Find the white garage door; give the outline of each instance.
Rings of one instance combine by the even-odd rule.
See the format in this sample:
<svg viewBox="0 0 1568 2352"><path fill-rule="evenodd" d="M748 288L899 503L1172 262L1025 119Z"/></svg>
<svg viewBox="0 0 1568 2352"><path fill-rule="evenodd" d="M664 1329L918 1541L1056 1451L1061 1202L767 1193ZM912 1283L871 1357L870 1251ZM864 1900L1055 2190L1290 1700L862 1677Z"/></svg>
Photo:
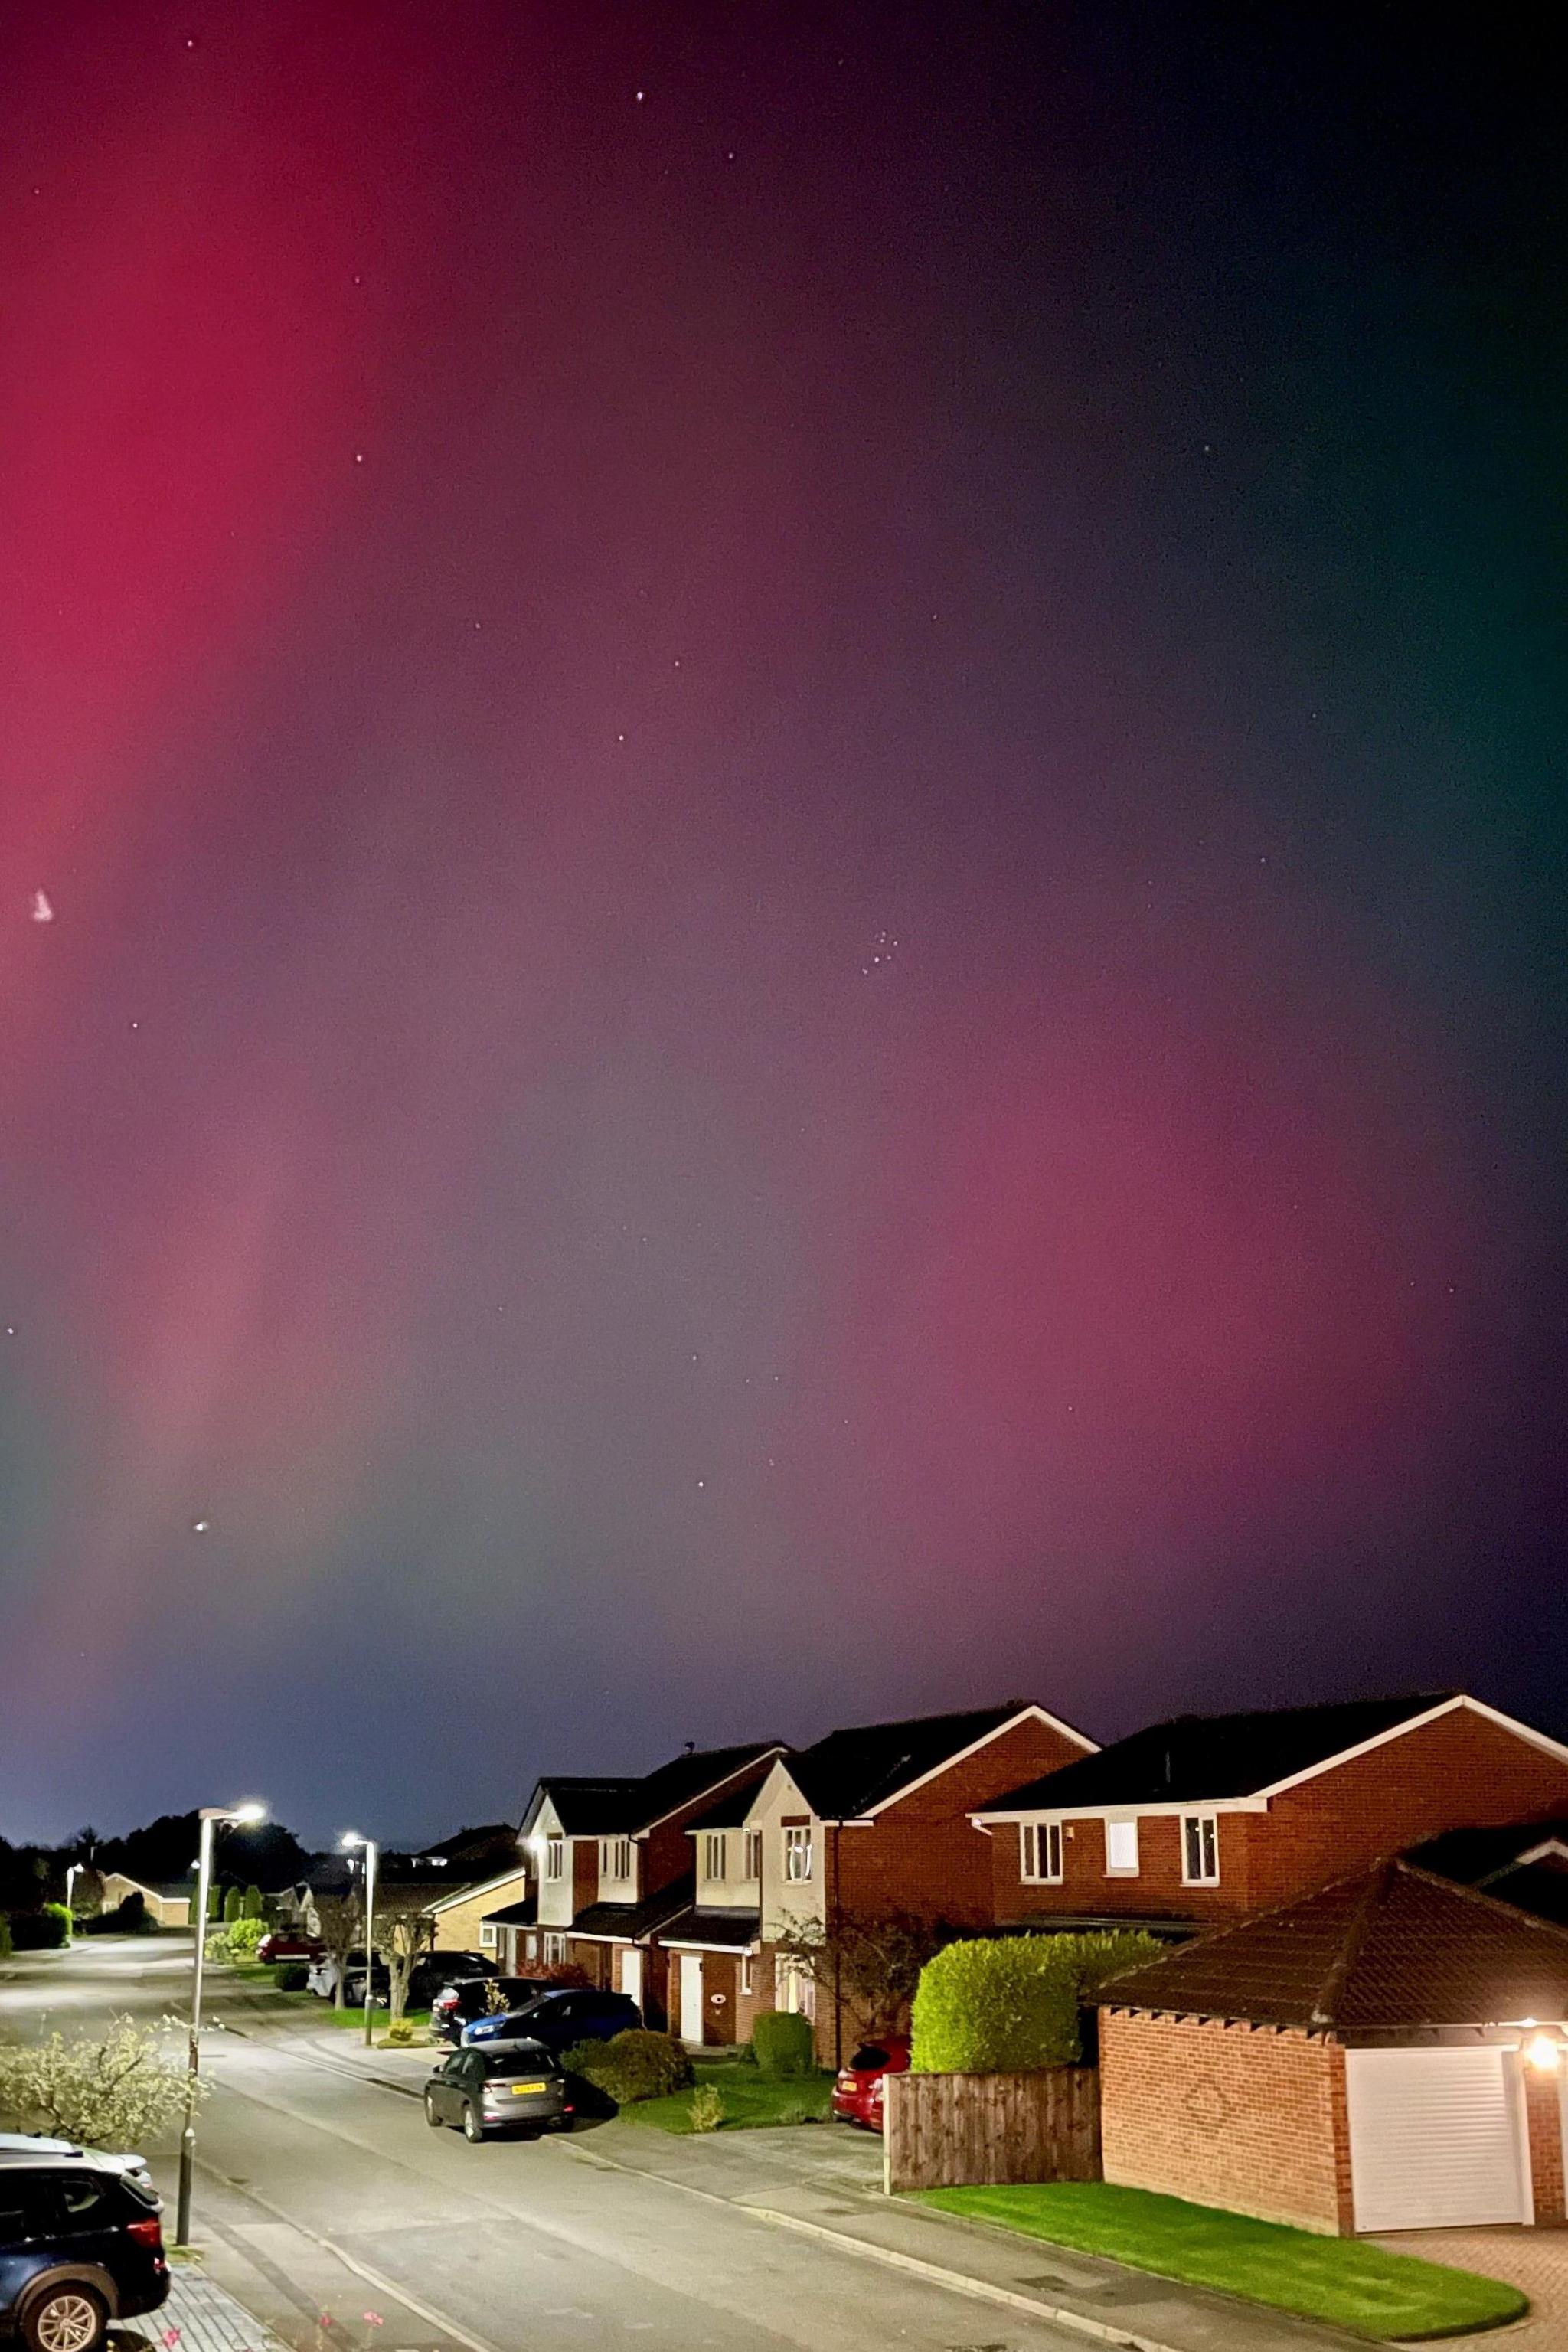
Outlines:
<svg viewBox="0 0 1568 2352"><path fill-rule="evenodd" d="M1488 2047L1467 2049L1348 2051L1347 2088L1355 2226L1361 2231L1529 2221L1531 2216L1521 2096L1514 2052Z"/></svg>

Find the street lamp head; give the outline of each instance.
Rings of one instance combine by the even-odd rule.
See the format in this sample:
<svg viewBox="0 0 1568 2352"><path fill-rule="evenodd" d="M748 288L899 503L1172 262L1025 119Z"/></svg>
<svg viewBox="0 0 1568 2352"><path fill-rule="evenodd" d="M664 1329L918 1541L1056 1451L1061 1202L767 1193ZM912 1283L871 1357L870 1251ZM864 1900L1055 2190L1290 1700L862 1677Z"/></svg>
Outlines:
<svg viewBox="0 0 1568 2352"><path fill-rule="evenodd" d="M358 1851L369 1843L362 1834L354 1832L344 1832L341 1840L341 1849L347 1852Z"/></svg>
<svg viewBox="0 0 1568 2352"><path fill-rule="evenodd" d="M237 1825L246 1826L260 1825L268 1820L268 1807L258 1801L247 1801L233 1810L233 1819Z"/></svg>

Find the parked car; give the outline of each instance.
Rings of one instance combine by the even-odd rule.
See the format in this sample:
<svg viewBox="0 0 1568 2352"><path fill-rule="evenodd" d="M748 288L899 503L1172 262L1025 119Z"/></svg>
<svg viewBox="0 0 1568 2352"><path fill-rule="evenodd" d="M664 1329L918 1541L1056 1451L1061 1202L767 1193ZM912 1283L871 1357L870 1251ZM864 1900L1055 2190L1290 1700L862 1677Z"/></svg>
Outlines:
<svg viewBox="0 0 1568 2352"><path fill-rule="evenodd" d="M458 2125L471 2145L501 2131L524 2130L533 2134L566 2124L571 2115L564 2076L556 2057L539 2042L519 2042L499 2049L460 2049L447 2056L429 2076L424 2094L425 2116L433 2128Z"/></svg>
<svg viewBox="0 0 1568 2352"><path fill-rule="evenodd" d="M496 1964L482 1953L472 1951L437 1951L423 1953L415 1959L409 1977L407 2001L409 2008L429 2008L444 1990L462 1980L494 1979Z"/></svg>
<svg viewBox="0 0 1568 2352"><path fill-rule="evenodd" d="M310 1965L307 1979L307 1989L320 1998L331 2000L335 1995L340 1962L336 1955L322 1952ZM366 1965L365 1948L353 1948L346 1955L344 1962L346 2000L348 1985L358 1976L362 1985Z"/></svg>
<svg viewBox="0 0 1568 2352"><path fill-rule="evenodd" d="M907 2036L889 2034L862 2044L837 2073L831 2095L831 2109L834 2119L848 2122L879 2133L883 2126L882 2116L885 2076L910 2070L910 2042Z"/></svg>
<svg viewBox="0 0 1568 2352"><path fill-rule="evenodd" d="M162 2240L161 2204L141 2158L112 2156L69 2142L5 2134L0 2137L0 2333L16 2335L30 2352L97 2352L111 2322L154 2311L169 2294L169 2273Z"/></svg>
<svg viewBox="0 0 1568 2352"><path fill-rule="evenodd" d="M558 2053L585 2040L606 2040L622 2032L641 2026L640 2009L627 1995L588 1989L557 1987L547 1990L516 2011L481 2017L462 2028L462 2046L487 2046L533 2039Z"/></svg>
<svg viewBox="0 0 1568 2352"><path fill-rule="evenodd" d="M356 1965L352 1961L345 1973L344 1992L345 2006L354 2008L363 2007L365 2001L366 1970L362 1954ZM390 1998L390 1975L385 1962L377 1955L373 1965L372 2007L388 2005Z"/></svg>
<svg viewBox="0 0 1568 2352"><path fill-rule="evenodd" d="M520 2009L551 1988L549 1979L467 1973L436 1994L432 2002L431 2028L440 2037L457 2043L466 2024L485 2016ZM491 2000L492 1988L501 2005L501 2011L493 2009Z"/></svg>
<svg viewBox="0 0 1568 2352"><path fill-rule="evenodd" d="M276 1928L264 1935L258 1943L257 1956L259 1960L268 1964L288 1960L313 1961L321 1956L323 1948L320 1937L311 1937L300 1928Z"/></svg>

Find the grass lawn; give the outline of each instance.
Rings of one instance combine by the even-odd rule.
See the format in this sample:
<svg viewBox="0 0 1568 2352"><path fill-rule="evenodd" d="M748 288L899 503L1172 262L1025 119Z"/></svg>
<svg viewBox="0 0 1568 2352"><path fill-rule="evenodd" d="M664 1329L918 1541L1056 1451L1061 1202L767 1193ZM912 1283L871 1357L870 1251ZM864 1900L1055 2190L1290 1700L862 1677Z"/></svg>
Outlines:
<svg viewBox="0 0 1568 2352"><path fill-rule="evenodd" d="M964 2188L918 2192L912 2200L1196 2285L1213 2288L1380 2340L1439 2336L1497 2326L1518 2317L1528 2306L1526 2296L1511 2285L1383 2250L1360 2240L1325 2237L1152 2193L1096 2182Z"/></svg>
<svg viewBox="0 0 1568 2352"><path fill-rule="evenodd" d="M730 2058L694 2059L698 2088L710 2084L720 2091L725 2109L721 2130L823 2122L828 2118L832 2074L825 2073L780 2082L763 2077L752 2065ZM630 2105L619 2109L620 2120L647 2125L672 2134L690 2134L690 2090Z"/></svg>

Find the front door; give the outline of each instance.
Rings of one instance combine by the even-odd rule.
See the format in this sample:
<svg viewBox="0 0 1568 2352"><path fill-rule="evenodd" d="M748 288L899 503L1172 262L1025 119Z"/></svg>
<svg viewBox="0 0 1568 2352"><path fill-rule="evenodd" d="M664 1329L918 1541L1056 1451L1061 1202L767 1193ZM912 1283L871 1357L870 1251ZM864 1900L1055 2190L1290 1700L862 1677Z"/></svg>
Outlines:
<svg viewBox="0 0 1568 2352"><path fill-rule="evenodd" d="M643 1953L634 1946L621 1948L618 1958L618 1990L637 2002L640 2010L642 2002Z"/></svg>
<svg viewBox="0 0 1568 2352"><path fill-rule="evenodd" d="M700 2046L703 2039L703 1969L701 1954L682 1952L679 1956L679 2019L680 2037L689 2046Z"/></svg>

